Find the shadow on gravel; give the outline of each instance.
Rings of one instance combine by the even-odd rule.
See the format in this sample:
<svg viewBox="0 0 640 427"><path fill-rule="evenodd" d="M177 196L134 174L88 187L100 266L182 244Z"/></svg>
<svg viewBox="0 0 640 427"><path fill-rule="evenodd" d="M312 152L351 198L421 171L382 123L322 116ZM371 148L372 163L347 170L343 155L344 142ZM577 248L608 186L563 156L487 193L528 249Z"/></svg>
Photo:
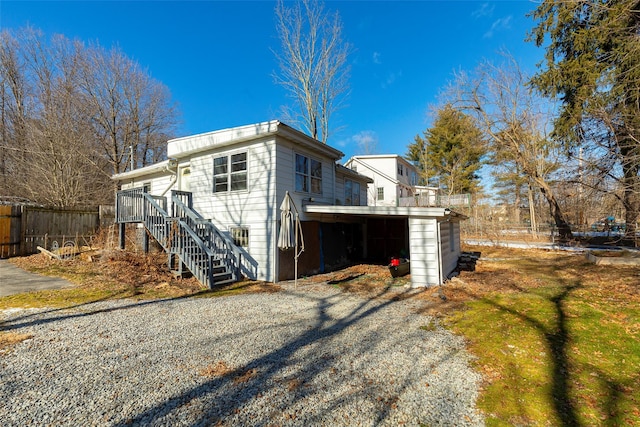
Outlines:
<svg viewBox="0 0 640 427"><path fill-rule="evenodd" d="M155 405L131 419L125 420L115 426L143 425L160 420L176 410L210 394L215 395L216 400L205 407L196 409L200 414L200 419L192 425L215 425L241 410L246 403L273 387L270 383L280 373L295 363L295 353L307 346L339 334L348 327L357 324L385 307L394 304L398 299L388 299L378 305L379 298L390 292L386 288L371 299L364 300L348 315L336 320L330 317L327 313L332 306L331 297L314 298L317 302L317 322L312 328L275 350L256 359L245 365L224 373L200 385ZM308 396L304 389L304 384L311 381L321 373L332 369L333 357L329 355L321 362L307 363L291 378L290 389L295 388L293 399L281 403L280 407L270 409L272 414L291 415L290 420L295 420L295 414L287 414L287 409L294 403ZM375 416L376 424L383 422L389 415L398 396L389 396L379 401L376 406L379 412ZM362 401L372 396L365 396L363 390L338 397L327 411L343 406L348 401ZM276 420L266 419L269 415L261 414L252 420L253 425L262 425L279 424ZM304 420L305 424L321 424L326 413L319 412ZM219 396L216 391L229 385L232 392ZM365 352L373 349L364 347L358 350ZM277 387L288 387L285 383ZM406 388L409 384L403 384L402 389ZM376 305L370 306L375 299ZM311 297L299 295L306 298Z"/></svg>
<svg viewBox="0 0 640 427"><path fill-rule="evenodd" d="M110 296L79 304L27 314L23 316L19 316L8 321L0 322L0 330L5 331L14 330L27 327L47 324L62 320L85 317L101 313L106 313L138 307L166 302L192 298L199 294L187 295L178 297L143 301L120 306L99 309L91 308L92 305L97 303L111 300L116 301L117 294ZM57 316L47 318L28 320L33 317L40 316L44 314L57 313L62 313L67 310L77 309L85 307L88 311L77 313L78 312L64 314ZM120 293L126 293L126 290Z"/></svg>

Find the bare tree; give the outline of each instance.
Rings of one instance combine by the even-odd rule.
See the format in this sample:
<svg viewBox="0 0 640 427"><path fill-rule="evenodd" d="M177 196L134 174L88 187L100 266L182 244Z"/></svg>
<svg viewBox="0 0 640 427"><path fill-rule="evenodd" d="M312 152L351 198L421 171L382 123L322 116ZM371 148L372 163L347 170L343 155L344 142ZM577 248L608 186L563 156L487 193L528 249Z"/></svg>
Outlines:
<svg viewBox="0 0 640 427"><path fill-rule="evenodd" d="M330 120L334 112L339 109L348 91L348 80L350 68L347 61L352 46L342 40L342 24L338 14L330 16L325 12L323 3L316 0L303 0L295 2L290 8L286 7L283 0L279 0L275 10L277 30L281 44L281 50L274 53L279 63L280 73L274 75L276 82L284 87L295 103L295 107L289 109L287 113L294 122L302 125L312 137L326 143L332 131Z"/></svg>
<svg viewBox="0 0 640 427"><path fill-rule="evenodd" d="M77 77L82 56L82 44L71 43L60 35L47 42L41 32L27 28L12 35L7 32L3 33L3 81L8 82L10 97L3 97L3 150L6 154L5 159L3 196L10 195L53 206L65 207L100 203L104 188L99 177L100 171L86 160L92 153L85 141L90 140L90 126L85 118L82 94L77 89Z"/></svg>
<svg viewBox="0 0 640 427"><path fill-rule="evenodd" d="M176 109L165 86L154 80L133 61L128 58L119 50L114 48L108 51L98 46L93 46L87 50L86 61L81 74L80 85L86 98L92 122L96 147L105 157L111 166L110 172L114 174L125 171L129 165L130 148L133 148L135 166L142 166L160 157L163 152L164 139L158 136L171 135L176 124Z"/></svg>
<svg viewBox="0 0 640 427"><path fill-rule="evenodd" d="M0 186L1 196L14 195L12 188L14 180L21 180L23 171L16 163L23 157L19 152L19 148L26 145L26 129L29 114L33 107L27 75L27 67L21 55L21 45L19 39L7 31L1 31L0 36L0 82L2 99L0 103L1 112L0 151L0 173L2 174Z"/></svg>
<svg viewBox="0 0 640 427"><path fill-rule="evenodd" d="M83 43L58 36L47 39L40 31L26 28L15 32L3 31L0 36L0 117L2 124L0 135L0 196L14 196L49 205L70 206L106 203L113 199L112 174L124 171L128 163L129 146L133 147L135 164L139 166L156 161L165 154L165 140L171 137L176 112L166 88L154 80L135 63L116 50L108 52L98 46L86 47Z"/></svg>
<svg viewBox="0 0 640 427"><path fill-rule="evenodd" d="M454 105L467 112L474 114L480 126L489 137L491 151L498 153L500 158L514 162L520 170L541 193L549 204L550 214L554 221L562 238L571 238L571 230L556 196L552 183L552 175L558 168L561 155L561 147L547 136L547 127L551 121L550 114L546 114L542 106L527 85L529 78L520 68L515 59L509 55L505 55L506 63L497 66L489 62L483 62L478 68L474 76L463 73L459 74L449 93L453 98Z"/></svg>

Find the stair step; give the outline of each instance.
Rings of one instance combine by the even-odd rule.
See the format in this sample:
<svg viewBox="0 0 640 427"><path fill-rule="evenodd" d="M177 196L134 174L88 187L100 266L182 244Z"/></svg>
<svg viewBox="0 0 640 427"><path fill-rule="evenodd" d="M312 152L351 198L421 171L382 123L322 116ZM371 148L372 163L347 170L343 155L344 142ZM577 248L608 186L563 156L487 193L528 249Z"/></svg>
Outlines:
<svg viewBox="0 0 640 427"><path fill-rule="evenodd" d="M179 234L168 233L168 226L173 227L177 224L175 218L167 217L163 215L152 221L144 221L145 227L148 231L169 255L169 271L176 277L204 277L204 282L208 281L205 277L209 274L213 282L213 286L231 283L238 281L227 264L225 253L215 246L215 236L210 235L204 226L197 221L193 222L182 218L201 240L204 246L197 245L196 241ZM206 252L210 250L213 255L209 257ZM179 248L176 244L187 244Z"/></svg>
<svg viewBox="0 0 640 427"><path fill-rule="evenodd" d="M232 278L229 279L217 281L214 281L213 287L214 286L220 286L226 284L235 282L236 280Z"/></svg>
<svg viewBox="0 0 640 427"><path fill-rule="evenodd" d="M215 272L211 275L215 278L217 277L232 276L232 275L231 271L227 270L226 270L219 272Z"/></svg>

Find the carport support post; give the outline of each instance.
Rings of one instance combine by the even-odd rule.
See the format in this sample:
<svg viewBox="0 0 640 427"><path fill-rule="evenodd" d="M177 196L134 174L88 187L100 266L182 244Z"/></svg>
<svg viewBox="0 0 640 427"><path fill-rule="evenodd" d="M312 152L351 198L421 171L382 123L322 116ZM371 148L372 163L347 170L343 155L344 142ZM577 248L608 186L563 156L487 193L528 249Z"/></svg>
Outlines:
<svg viewBox="0 0 640 427"><path fill-rule="evenodd" d="M125 229L126 223L122 222L120 223L119 224L119 248L122 250L126 249L125 248Z"/></svg>

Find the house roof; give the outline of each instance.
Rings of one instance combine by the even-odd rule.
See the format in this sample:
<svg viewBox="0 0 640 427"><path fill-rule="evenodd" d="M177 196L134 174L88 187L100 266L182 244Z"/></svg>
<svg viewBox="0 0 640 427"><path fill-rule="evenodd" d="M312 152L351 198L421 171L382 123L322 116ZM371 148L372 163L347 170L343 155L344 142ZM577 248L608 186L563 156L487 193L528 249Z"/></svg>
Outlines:
<svg viewBox="0 0 640 427"><path fill-rule="evenodd" d="M374 183L373 179L365 175L359 173L342 165L336 163L336 171L345 175L353 177L361 181L369 183Z"/></svg>
<svg viewBox="0 0 640 427"><path fill-rule="evenodd" d="M340 206L312 204L307 204L302 206L304 212L310 214L328 214L335 215L342 214L375 217L373 216L396 217L425 217L445 220L450 219L462 220L467 218L467 217L448 208L434 207L403 207L381 206Z"/></svg>
<svg viewBox="0 0 640 427"><path fill-rule="evenodd" d="M343 157L344 153L328 145L316 140L301 132L277 120L258 123L177 138L167 141L167 155L170 159L158 163L111 176L114 181L121 181L148 175L154 173L169 172L168 168L173 168L177 159L188 157L194 154L214 149L227 147L237 144L270 136L278 135L310 150L324 155L336 161Z"/></svg>
<svg viewBox="0 0 640 427"><path fill-rule="evenodd" d="M352 156L344 165L349 165L353 163L357 163L362 165L377 175L385 179L395 185L399 185L409 187L408 185L402 182L396 178L385 173L374 167L370 164L365 161L368 158L403 158L398 155L394 154L390 155L382 155L360 156Z"/></svg>
<svg viewBox="0 0 640 427"><path fill-rule="evenodd" d="M220 148L269 136L278 135L304 146L309 149L319 152L335 160L342 158L344 153L305 134L277 120L270 121L236 127L178 138L168 141L167 150L167 156L171 158L180 158L215 148Z"/></svg>
<svg viewBox="0 0 640 427"><path fill-rule="evenodd" d="M150 175L156 173L168 172L170 168L175 168L176 161L173 159L170 159L140 168L125 172L113 175L111 178L112 180L119 181Z"/></svg>
<svg viewBox="0 0 640 427"><path fill-rule="evenodd" d="M365 160L370 159L392 159L399 160L408 165L414 167L412 163L402 156L397 154L377 154L373 155L354 155L344 164L347 165L355 159Z"/></svg>

